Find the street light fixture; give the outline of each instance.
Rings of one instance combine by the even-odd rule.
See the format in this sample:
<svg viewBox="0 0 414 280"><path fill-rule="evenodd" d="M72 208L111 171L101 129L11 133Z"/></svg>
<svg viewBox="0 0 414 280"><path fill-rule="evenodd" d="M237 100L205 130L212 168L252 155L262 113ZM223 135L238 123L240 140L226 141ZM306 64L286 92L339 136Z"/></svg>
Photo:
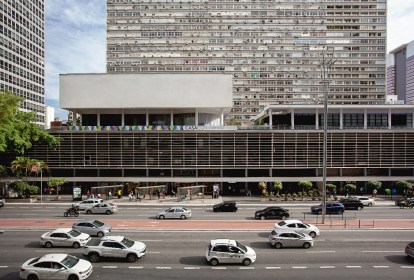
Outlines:
<svg viewBox="0 0 414 280"><path fill-rule="evenodd" d="M330 49L323 45L320 55L320 62L319 67L321 70L321 76L323 88L323 94L324 108L323 115L324 113L323 134L323 175L322 198L322 223L325 224L326 210L326 188L327 166L327 129L328 107L328 95L329 91L330 77L333 65L336 61L333 56L334 50L333 48Z"/></svg>

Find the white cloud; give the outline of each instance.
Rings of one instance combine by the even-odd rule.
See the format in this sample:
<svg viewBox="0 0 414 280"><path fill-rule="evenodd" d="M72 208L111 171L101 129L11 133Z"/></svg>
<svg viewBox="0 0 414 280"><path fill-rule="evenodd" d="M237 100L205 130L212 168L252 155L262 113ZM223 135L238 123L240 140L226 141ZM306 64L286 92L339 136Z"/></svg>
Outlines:
<svg viewBox="0 0 414 280"><path fill-rule="evenodd" d="M408 43L414 40L414 1L406 0L388 0L387 39L387 53L403 44Z"/></svg>

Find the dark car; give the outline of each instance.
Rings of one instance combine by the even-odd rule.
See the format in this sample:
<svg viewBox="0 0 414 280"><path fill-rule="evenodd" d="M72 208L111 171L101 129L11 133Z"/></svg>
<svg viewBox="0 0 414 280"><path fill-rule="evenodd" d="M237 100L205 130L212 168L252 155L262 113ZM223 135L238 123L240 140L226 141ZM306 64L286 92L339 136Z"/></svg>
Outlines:
<svg viewBox="0 0 414 280"><path fill-rule="evenodd" d="M364 207L363 203L359 200L357 199L353 199L349 198L347 199L341 199L340 202L345 208L347 210L353 209L354 210L362 210Z"/></svg>
<svg viewBox="0 0 414 280"><path fill-rule="evenodd" d="M326 206L326 213L331 214L343 214L345 210L345 207L340 203L327 203ZM311 208L311 212L315 214L321 214L322 212L322 205L318 205L316 206L312 206Z"/></svg>
<svg viewBox="0 0 414 280"><path fill-rule="evenodd" d="M236 205L236 202L228 201L230 202L223 202L219 204L214 205L213 207L213 211L216 212L236 212L238 209Z"/></svg>
<svg viewBox="0 0 414 280"><path fill-rule="evenodd" d="M275 207L271 206L255 212L255 219L263 219L261 220L270 219L286 219L290 217L290 215L289 210L281 207Z"/></svg>
<svg viewBox="0 0 414 280"><path fill-rule="evenodd" d="M414 204L414 197L410 197L412 198L406 198L400 199L396 201L395 200L395 205L399 206L400 207L409 207L409 206Z"/></svg>

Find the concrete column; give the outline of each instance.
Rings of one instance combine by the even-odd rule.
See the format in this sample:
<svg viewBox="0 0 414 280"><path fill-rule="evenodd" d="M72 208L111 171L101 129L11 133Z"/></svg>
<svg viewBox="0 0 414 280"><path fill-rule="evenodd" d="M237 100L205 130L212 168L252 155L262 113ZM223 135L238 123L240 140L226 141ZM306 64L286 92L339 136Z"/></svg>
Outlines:
<svg viewBox="0 0 414 280"><path fill-rule="evenodd" d="M364 129L367 129L367 124L368 122L367 117L368 113L367 115L367 109L364 109Z"/></svg>
<svg viewBox="0 0 414 280"><path fill-rule="evenodd" d="M343 129L343 110L341 107L340 112L340 129Z"/></svg>
<svg viewBox="0 0 414 280"><path fill-rule="evenodd" d="M174 116L173 111L173 110L171 107L170 116L170 124L171 126L174 125L173 120L173 114Z"/></svg>
<svg viewBox="0 0 414 280"><path fill-rule="evenodd" d="M198 108L195 108L195 126L198 126L199 124L198 112Z"/></svg>
<svg viewBox="0 0 414 280"><path fill-rule="evenodd" d="M219 110L221 111L220 116L220 125L223 126L224 126L224 114L223 109Z"/></svg>
<svg viewBox="0 0 414 280"><path fill-rule="evenodd" d="M146 109L146 126L150 125L149 124L149 116L148 109Z"/></svg>
<svg viewBox="0 0 414 280"><path fill-rule="evenodd" d="M269 108L268 112L269 120L269 124L271 130L273 126L272 113L273 113L271 108Z"/></svg>
<svg viewBox="0 0 414 280"><path fill-rule="evenodd" d="M98 108L97 119L97 126L100 126L100 111Z"/></svg>
<svg viewBox="0 0 414 280"><path fill-rule="evenodd" d="M316 109L315 118L315 128L318 129L319 129L319 111L320 110Z"/></svg>
<svg viewBox="0 0 414 280"><path fill-rule="evenodd" d="M295 128L294 115L295 112L293 108L291 110L291 129L294 129Z"/></svg>
<svg viewBox="0 0 414 280"><path fill-rule="evenodd" d="M391 129L392 127L391 116L392 118L391 109L392 108L388 108L388 129Z"/></svg>
<svg viewBox="0 0 414 280"><path fill-rule="evenodd" d="M122 109L121 112L121 125L124 126L125 124L125 116L124 109Z"/></svg>

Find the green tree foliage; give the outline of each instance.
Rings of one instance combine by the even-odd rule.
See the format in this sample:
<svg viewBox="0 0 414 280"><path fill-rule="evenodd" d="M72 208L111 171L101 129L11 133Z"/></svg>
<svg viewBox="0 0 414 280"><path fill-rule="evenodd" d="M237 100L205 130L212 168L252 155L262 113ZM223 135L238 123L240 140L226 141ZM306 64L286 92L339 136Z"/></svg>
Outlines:
<svg viewBox="0 0 414 280"><path fill-rule="evenodd" d="M281 181L275 181L273 185L274 190L275 190L277 195L279 195L280 191L283 189L283 185Z"/></svg>
<svg viewBox="0 0 414 280"><path fill-rule="evenodd" d="M333 184L326 184L326 188L331 192L335 190L336 190L337 186Z"/></svg>
<svg viewBox="0 0 414 280"><path fill-rule="evenodd" d="M48 167L43 161L26 157L18 157L12 162L11 167L11 169L14 174L18 177L20 177L24 176L27 178L30 174L35 173L37 176L39 172L49 169L48 168Z"/></svg>
<svg viewBox="0 0 414 280"><path fill-rule="evenodd" d="M59 139L51 135L41 127L35 123L36 119L34 113L23 112L19 110L19 103L23 99L8 92L0 92L0 153L8 151L14 152L18 154L24 154L25 150L30 149L35 142L45 142L51 147L55 147L59 144Z"/></svg>
<svg viewBox="0 0 414 280"><path fill-rule="evenodd" d="M344 186L346 190L349 194L351 194L355 193L357 187L355 186L357 185L351 184L347 184Z"/></svg>
<svg viewBox="0 0 414 280"><path fill-rule="evenodd" d="M62 184L63 185L65 183L65 179L63 178L50 178L50 179L47 184L51 188L55 188L57 194L58 196L60 189Z"/></svg>
<svg viewBox="0 0 414 280"><path fill-rule="evenodd" d="M367 183L367 184L369 188L373 189L377 189L377 190L381 188L382 184L380 181L374 180L372 180Z"/></svg>
<svg viewBox="0 0 414 280"><path fill-rule="evenodd" d="M412 183L405 181L397 181L399 182L395 183L395 187L399 189L402 189L404 192L406 194L413 189Z"/></svg>
<svg viewBox="0 0 414 280"><path fill-rule="evenodd" d="M21 181L17 181L10 184L9 189L14 191L14 192L18 194L19 197L28 198L32 195L38 193L39 191L39 187L30 185L28 183Z"/></svg>

